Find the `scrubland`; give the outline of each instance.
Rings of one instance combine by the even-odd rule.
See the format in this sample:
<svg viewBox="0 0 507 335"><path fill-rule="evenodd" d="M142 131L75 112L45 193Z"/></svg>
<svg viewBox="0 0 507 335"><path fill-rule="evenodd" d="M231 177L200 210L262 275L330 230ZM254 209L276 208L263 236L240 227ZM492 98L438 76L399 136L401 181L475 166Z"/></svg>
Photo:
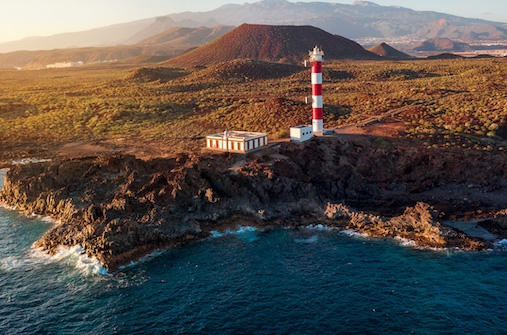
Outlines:
<svg viewBox="0 0 507 335"><path fill-rule="evenodd" d="M120 143L125 146L165 146L171 151L196 150L204 146L204 137L208 134L229 129L267 132L271 140L287 138L290 126L311 123L311 106L304 103L304 98L311 95L310 70L301 66L241 60L206 67L195 67L187 69L139 68L138 64L125 63L33 71L0 71L0 159L24 156L50 156L55 148L73 142ZM460 150L501 151L505 148L507 112L507 62L503 59L456 59L450 60L372 61L328 61L324 63L324 90L325 128L337 128L358 124L367 119L377 116L380 123L396 125L396 137L406 139L408 143L429 148L447 148ZM394 111L389 118L383 118Z"/></svg>

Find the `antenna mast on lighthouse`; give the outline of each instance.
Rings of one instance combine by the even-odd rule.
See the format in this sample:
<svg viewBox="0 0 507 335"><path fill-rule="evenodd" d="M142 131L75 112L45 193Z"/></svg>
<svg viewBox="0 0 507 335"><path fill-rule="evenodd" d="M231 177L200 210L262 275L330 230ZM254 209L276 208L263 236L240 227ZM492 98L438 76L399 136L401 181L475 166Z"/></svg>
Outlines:
<svg viewBox="0 0 507 335"><path fill-rule="evenodd" d="M323 131L323 111L322 88L322 64L324 52L320 50L316 45L313 50L309 52L309 61L312 65L312 73L311 77L312 87L312 110L313 118L312 125L314 133L320 132L321 134Z"/></svg>

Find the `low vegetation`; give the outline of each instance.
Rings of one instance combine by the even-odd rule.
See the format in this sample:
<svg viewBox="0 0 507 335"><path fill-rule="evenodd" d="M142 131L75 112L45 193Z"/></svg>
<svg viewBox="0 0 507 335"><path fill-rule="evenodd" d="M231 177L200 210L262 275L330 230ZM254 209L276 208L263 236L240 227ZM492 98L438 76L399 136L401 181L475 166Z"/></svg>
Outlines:
<svg viewBox="0 0 507 335"><path fill-rule="evenodd" d="M304 98L311 95L310 82L310 70L303 67L250 61L236 61L231 63L184 69L139 69L124 63L120 65L111 64L65 69L52 69L36 71L0 71L0 140L2 155L28 146L42 152L47 148L77 141L95 141L116 140L126 144L157 144L171 147L176 151L197 149L204 146L204 135L229 129L268 132L271 140L286 137L290 126L311 122L311 106L304 103ZM427 147L467 150L495 151L504 149L507 135L507 61L500 59L456 59L450 60L362 61L331 61L324 64L324 86L325 124L327 128L336 128L359 123L369 118L382 116L393 111L392 119L402 126L398 136Z"/></svg>

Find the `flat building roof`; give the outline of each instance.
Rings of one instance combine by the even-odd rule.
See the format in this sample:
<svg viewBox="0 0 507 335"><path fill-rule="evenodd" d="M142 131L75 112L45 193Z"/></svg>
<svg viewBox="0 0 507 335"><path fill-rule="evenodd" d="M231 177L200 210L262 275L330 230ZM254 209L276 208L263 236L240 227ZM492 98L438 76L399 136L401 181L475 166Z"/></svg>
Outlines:
<svg viewBox="0 0 507 335"><path fill-rule="evenodd" d="M242 131L225 131L220 133L209 135L206 137L221 138L227 137L230 139L244 139L244 140L267 136L267 134L265 133L254 132Z"/></svg>

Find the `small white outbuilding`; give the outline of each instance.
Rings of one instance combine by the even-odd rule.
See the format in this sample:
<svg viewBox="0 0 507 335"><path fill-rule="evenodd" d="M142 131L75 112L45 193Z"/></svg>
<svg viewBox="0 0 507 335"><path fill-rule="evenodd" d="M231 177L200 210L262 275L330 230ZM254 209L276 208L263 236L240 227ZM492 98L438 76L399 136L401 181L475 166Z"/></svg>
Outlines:
<svg viewBox="0 0 507 335"><path fill-rule="evenodd" d="M210 149L231 152L245 153L267 146L268 142L268 138L266 133L262 133L242 131L224 131L224 132L207 136L206 139L206 147Z"/></svg>
<svg viewBox="0 0 507 335"><path fill-rule="evenodd" d="M290 130L290 137L291 141L299 142L303 142L308 140L314 136L313 129L312 125L301 125L299 126L291 127Z"/></svg>

